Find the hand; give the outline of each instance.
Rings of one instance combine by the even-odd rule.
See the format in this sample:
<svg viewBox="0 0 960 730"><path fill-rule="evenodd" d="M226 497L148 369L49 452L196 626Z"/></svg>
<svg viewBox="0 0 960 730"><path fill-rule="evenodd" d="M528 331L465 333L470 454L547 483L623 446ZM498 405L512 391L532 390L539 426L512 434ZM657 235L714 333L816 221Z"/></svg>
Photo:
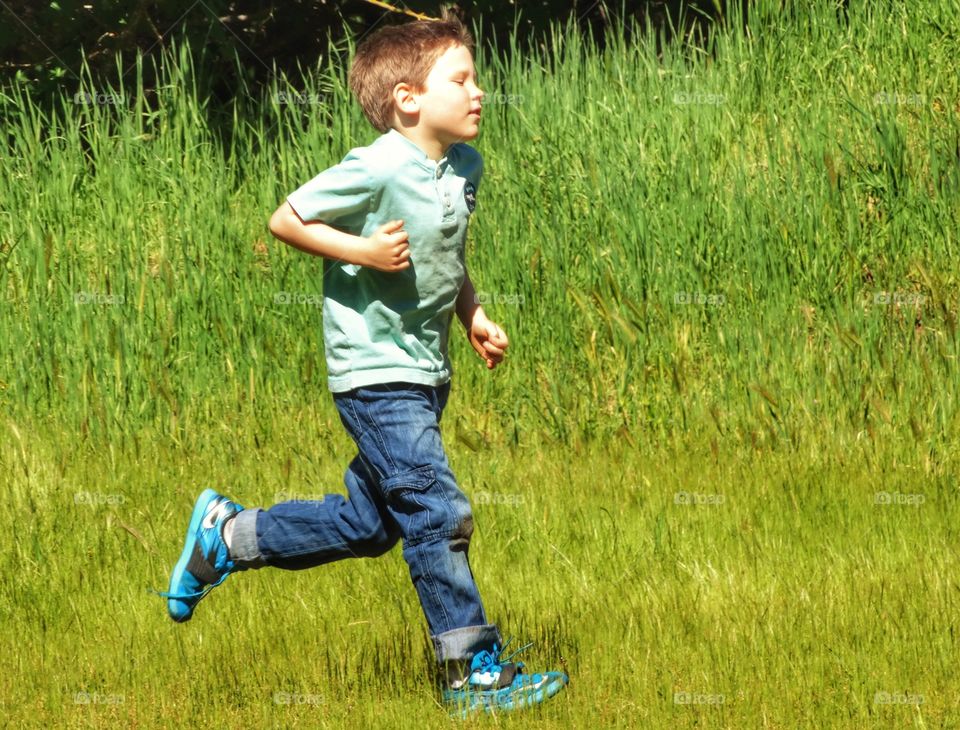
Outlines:
<svg viewBox="0 0 960 730"><path fill-rule="evenodd" d="M385 272L396 272L407 268L411 265L409 260L410 256L407 232L403 230L403 220L393 220L379 227L371 236L364 239L364 245L360 255L361 264Z"/></svg>
<svg viewBox="0 0 960 730"><path fill-rule="evenodd" d="M503 360L505 351L509 344L508 338L502 329L495 323L490 320L478 311L468 329L468 339L475 350L486 362L488 369L492 369Z"/></svg>

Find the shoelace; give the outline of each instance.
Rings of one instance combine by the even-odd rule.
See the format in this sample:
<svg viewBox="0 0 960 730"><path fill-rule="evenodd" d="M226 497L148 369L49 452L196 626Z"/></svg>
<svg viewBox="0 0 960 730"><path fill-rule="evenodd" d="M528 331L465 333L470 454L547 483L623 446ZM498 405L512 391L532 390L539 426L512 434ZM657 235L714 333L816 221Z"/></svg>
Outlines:
<svg viewBox="0 0 960 730"><path fill-rule="evenodd" d="M485 650L478 653L474 658L473 666L471 667L472 671L491 672L498 672L502 671L504 665L508 664L513 657L533 645L533 641L519 648L505 658L502 656L504 652L513 640L512 636L501 648L495 643L492 651ZM525 666L522 662L516 662L516 668L518 672Z"/></svg>

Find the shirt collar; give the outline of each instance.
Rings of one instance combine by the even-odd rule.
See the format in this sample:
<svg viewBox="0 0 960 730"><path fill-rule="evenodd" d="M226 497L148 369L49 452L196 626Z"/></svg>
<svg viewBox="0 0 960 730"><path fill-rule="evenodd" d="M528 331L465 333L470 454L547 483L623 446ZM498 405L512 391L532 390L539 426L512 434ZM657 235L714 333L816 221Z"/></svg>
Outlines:
<svg viewBox="0 0 960 730"><path fill-rule="evenodd" d="M408 156L422 167L434 173L438 168L442 168L449 165L449 160L450 152L454 146L448 148L447 153L438 161L432 161L427 155L416 143L409 139L394 128L390 128L383 136L390 145L399 150L405 150Z"/></svg>

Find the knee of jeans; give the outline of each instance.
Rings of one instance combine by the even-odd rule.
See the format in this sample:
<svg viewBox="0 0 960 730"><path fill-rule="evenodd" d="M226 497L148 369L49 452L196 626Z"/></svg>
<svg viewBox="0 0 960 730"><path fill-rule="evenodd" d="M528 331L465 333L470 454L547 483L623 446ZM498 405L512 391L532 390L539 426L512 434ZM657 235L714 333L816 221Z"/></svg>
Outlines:
<svg viewBox="0 0 960 730"><path fill-rule="evenodd" d="M464 549L468 546L474 530L474 525L472 511L468 500L463 496L462 503L458 499L453 512L453 518L451 526L451 541L459 545Z"/></svg>
<svg viewBox="0 0 960 730"><path fill-rule="evenodd" d="M458 489L456 494L451 494L448 498L449 507L446 512L446 519L441 532L450 540L450 549L456 551L464 551L468 549L474 528L473 516L468 499Z"/></svg>

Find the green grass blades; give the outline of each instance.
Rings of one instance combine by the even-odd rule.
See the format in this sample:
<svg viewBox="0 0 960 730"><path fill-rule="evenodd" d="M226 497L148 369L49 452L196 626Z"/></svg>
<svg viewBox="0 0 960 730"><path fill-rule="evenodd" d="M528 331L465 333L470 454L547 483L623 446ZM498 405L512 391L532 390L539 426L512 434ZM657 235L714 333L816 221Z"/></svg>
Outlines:
<svg viewBox="0 0 960 730"><path fill-rule="evenodd" d="M535 643L521 656L529 668L566 670L570 686L538 711L467 726L552 727L949 727L957 722L955 648L958 509L953 478L921 479L912 465L854 454L839 464L836 455L755 454L742 450L713 455L706 444L679 451L652 446L573 452L565 447L503 448L480 458L447 435L452 468L473 502L477 527L470 558L490 617L518 641ZM5 716L18 727L181 726L189 719L225 727L449 727L451 722L436 702L426 628L399 548L379 559L347 561L297 573L270 569L235 574L203 600L190 624L176 625L150 588L165 588L195 497L203 487L214 486L249 507L287 499L313 499L337 488L355 447L333 418L309 410L286 413L267 427L252 418L209 430L201 444L181 448L145 434L112 448L92 450L69 433L6 431L0 446L0 466L6 476L0 603L5 651L0 658ZM464 410L453 403L450 418Z"/></svg>
<svg viewBox="0 0 960 730"><path fill-rule="evenodd" d="M947 39L958 23L946 6L926 3L910 12L851 8L847 24L831 8L784 13L758 4L747 24L732 16L703 49L678 43L659 47L655 36L636 29L630 43L613 32L602 51L570 29L556 28L551 50L511 48L480 53L477 64L488 95L479 147L486 157L486 172L468 247L468 263L484 306L513 339L508 364L491 378L458 334L452 347L461 395L482 411L499 403L496 430L562 440L693 433L763 448L828 438L895 438L912 417L926 422L922 441L939 449L955 435L956 285L958 79ZM346 90L343 57L333 49L296 83L277 76L268 88L229 100L213 98L192 54L182 47L127 64L122 88L98 88L85 74L83 87L51 107L33 102L28 89L11 84L0 97L8 136L3 149L0 291L2 405L12 413L54 415L82 432L108 437L149 423L178 440L226 408L268 408L324 387L320 308L320 263L271 240L265 222L285 194L375 135ZM777 394L779 420L772 436L753 384ZM143 63L160 63L162 85L144 90L139 80ZM724 430L718 431L710 410L723 414Z"/></svg>
<svg viewBox="0 0 960 730"><path fill-rule="evenodd" d="M734 13L700 47L637 28L597 45L570 28L554 28L549 46L485 49L476 60L486 99L478 146L487 163L466 253L481 304L512 340L505 364L489 373L457 330L450 340L456 375L444 431L455 472L473 501L478 526L471 557L491 616L520 641L535 640L525 659L531 668L567 669L572 684L540 712L481 724L556 727L949 727L959 723L955 700L957 359L960 90L955 45L960 29L957 2L890 3L752 4L749 19ZM291 78L223 100L204 76L202 53L181 47L118 62L124 83L108 89L88 78L50 105L13 81L0 89L5 135L0 151L0 468L4 476L1 601L3 710L15 725L172 727L194 718L227 726L352 727L448 726L429 683L425 628L400 554L297 574L266 571L234 576L204 601L190 625L174 626L149 588L164 589L194 497L206 486L221 488L249 507L337 491L352 450L326 390L321 321L321 262L271 240L266 220L286 194L375 135L348 94L344 71L349 44ZM162 84L143 89L141 69L158 63Z"/></svg>

